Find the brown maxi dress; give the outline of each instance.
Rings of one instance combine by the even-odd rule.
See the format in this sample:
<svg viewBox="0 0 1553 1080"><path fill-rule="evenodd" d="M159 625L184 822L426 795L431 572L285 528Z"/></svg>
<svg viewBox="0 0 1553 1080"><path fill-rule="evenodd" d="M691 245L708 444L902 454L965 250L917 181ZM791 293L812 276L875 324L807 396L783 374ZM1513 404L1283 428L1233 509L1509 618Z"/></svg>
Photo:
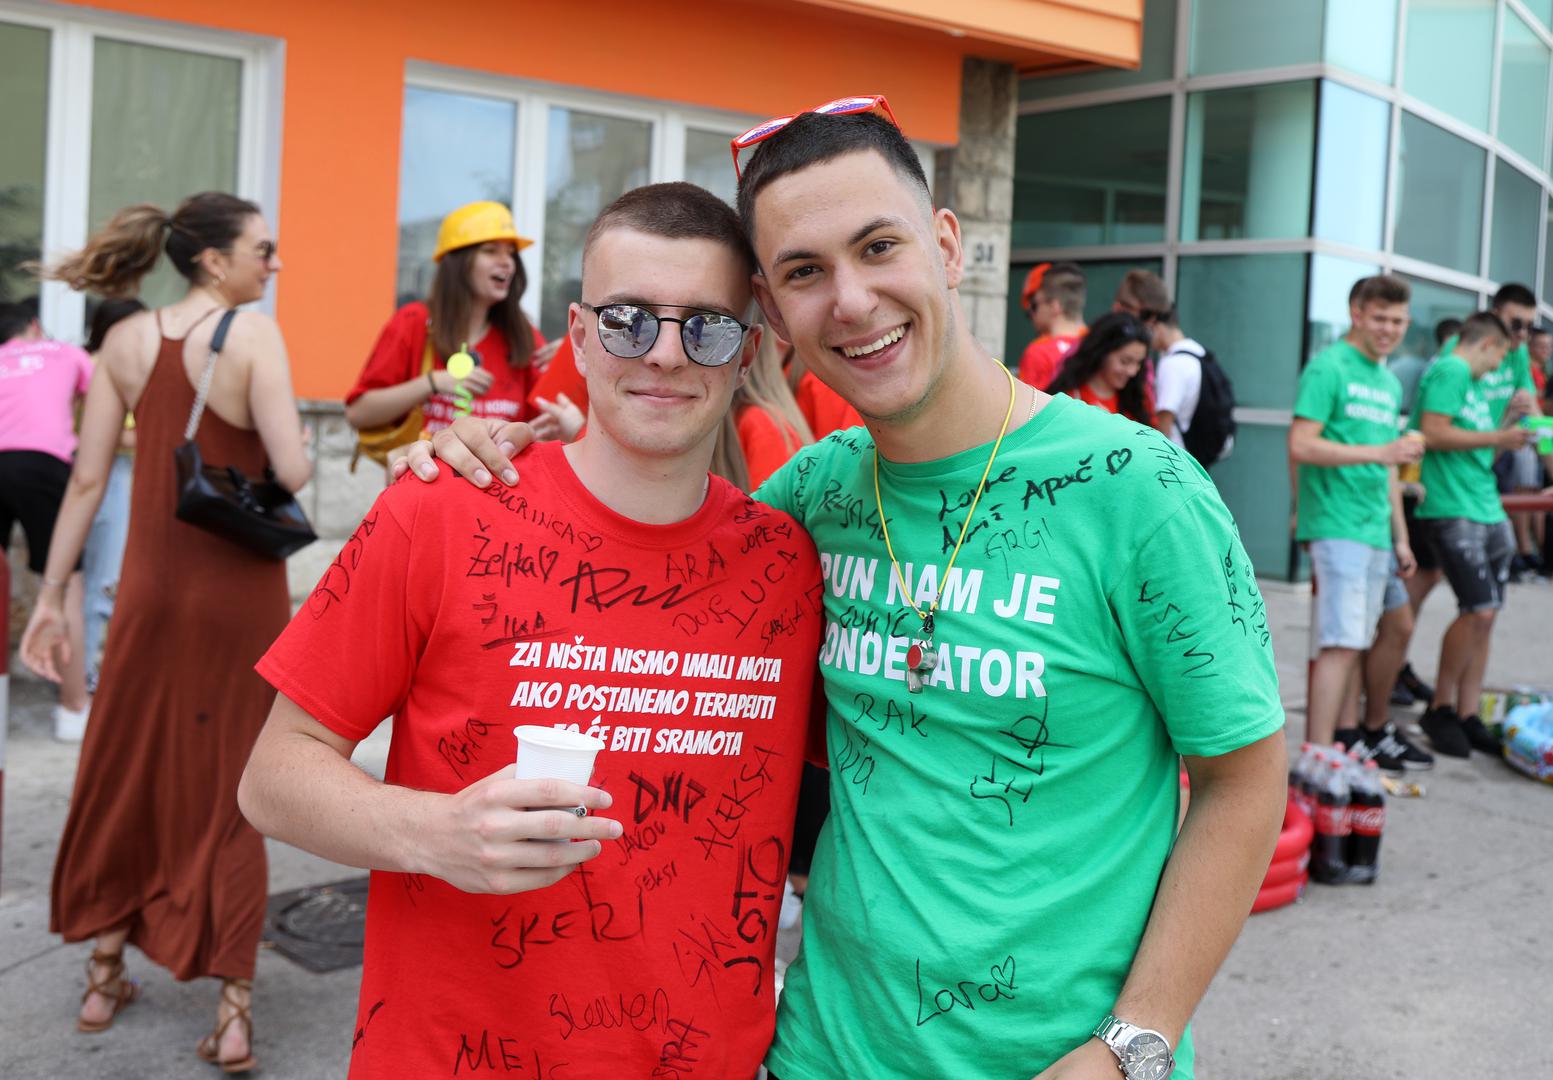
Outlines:
<svg viewBox="0 0 1553 1080"><path fill-rule="evenodd" d="M151 375L135 410L137 436L129 528L120 586L53 878L50 929L75 942L127 925L130 941L181 981L200 976L252 978L266 906L267 866L262 838L240 814L235 797L239 779L275 694L252 668L289 619L285 563L268 560L175 518L176 481L173 451L181 441L196 393L183 369L183 341L162 337ZM236 466L251 475L260 475L268 462L257 432L228 425L207 406L195 437L206 463Z"/></svg>

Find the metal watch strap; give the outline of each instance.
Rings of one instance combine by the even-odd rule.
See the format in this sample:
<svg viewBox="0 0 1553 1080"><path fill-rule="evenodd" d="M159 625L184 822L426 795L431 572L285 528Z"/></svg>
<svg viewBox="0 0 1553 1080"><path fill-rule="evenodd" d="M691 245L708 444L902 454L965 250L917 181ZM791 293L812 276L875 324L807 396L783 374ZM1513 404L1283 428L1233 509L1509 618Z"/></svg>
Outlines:
<svg viewBox="0 0 1553 1080"><path fill-rule="evenodd" d="M1098 1038L1109 1046L1111 1045L1111 1040L1129 1025L1112 1014L1108 1014L1093 1031L1092 1036Z"/></svg>

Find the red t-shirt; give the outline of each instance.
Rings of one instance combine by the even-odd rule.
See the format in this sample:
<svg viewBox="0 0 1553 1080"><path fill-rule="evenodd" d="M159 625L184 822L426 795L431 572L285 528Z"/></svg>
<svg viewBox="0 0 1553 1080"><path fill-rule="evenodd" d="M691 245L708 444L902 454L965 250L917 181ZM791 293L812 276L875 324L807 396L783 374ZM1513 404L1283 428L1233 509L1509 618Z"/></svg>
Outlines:
<svg viewBox="0 0 1553 1080"><path fill-rule="evenodd" d="M528 400L532 406L538 396L557 403L561 394L565 394L585 416L588 410L589 397L586 381L576 366L574 352L569 335L563 335L554 353L531 389Z"/></svg>
<svg viewBox="0 0 1553 1080"><path fill-rule="evenodd" d="M793 520L712 477L703 507L684 523L641 525L611 512L581 485L558 443L545 443L519 458L523 489L475 488L448 472L434 485L398 482L383 493L291 624L257 666L263 676L334 732L357 741L394 714L386 782L451 793L515 761L514 725L557 723L592 730L607 743L594 773L627 831L598 857L550 888L507 896L470 895L427 875L372 873L364 961L350 1077L359 1080L501 1072L576 1080L663 1076L754 1077L774 1033L774 948L823 622L820 575L814 546Z"/></svg>
<svg viewBox="0 0 1553 1080"><path fill-rule="evenodd" d="M791 424L774 416L762 407L750 405L740 410L736 420L738 439L745 458L751 489L757 488L772 474L783 466L803 445L798 433Z"/></svg>
<svg viewBox="0 0 1553 1080"><path fill-rule="evenodd" d="M400 308L384 327L357 382L345 398L347 405L369 390L398 385L421 375L429 324L429 311L424 303L417 301ZM480 366L491 372L495 380L488 392L473 399L470 416L526 421L536 415L527 398L538 376L531 365L515 369L508 363L508 344L503 332L493 325L482 340L471 346L480 359ZM433 394L423 405L426 430L433 431L448 427L458 415L458 401L449 394ZM434 368L446 369L446 357L435 356ZM544 345L544 339L535 328L535 347Z"/></svg>
<svg viewBox="0 0 1553 1080"><path fill-rule="evenodd" d="M1112 395L1108 397L1100 397L1087 383L1078 387L1078 398L1088 404L1094 405L1114 414L1119 412L1119 395ZM1147 425L1152 423L1152 395L1145 389L1144 400L1145 416L1131 416L1130 418L1140 423Z"/></svg>
<svg viewBox="0 0 1553 1080"><path fill-rule="evenodd" d="M863 420L854 407L810 371L804 371L794 394L800 411L810 426L811 432L817 441L835 431L863 425Z"/></svg>
<svg viewBox="0 0 1553 1080"><path fill-rule="evenodd" d="M1065 361L1076 349L1083 337L1083 333L1075 335L1042 335L1029 344L1022 355L1017 375L1022 382L1044 391L1056 376Z"/></svg>

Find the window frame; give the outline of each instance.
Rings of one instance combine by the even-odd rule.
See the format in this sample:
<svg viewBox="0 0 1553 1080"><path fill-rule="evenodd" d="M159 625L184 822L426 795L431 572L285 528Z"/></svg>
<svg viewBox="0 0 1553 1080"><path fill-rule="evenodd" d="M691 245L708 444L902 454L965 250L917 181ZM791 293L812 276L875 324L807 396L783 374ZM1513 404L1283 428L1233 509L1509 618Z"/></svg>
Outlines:
<svg viewBox="0 0 1553 1080"><path fill-rule="evenodd" d="M0 21L50 31L43 203L42 249L45 259L81 247L88 237L95 43L98 38L233 59L240 63L238 140L235 195L258 202L272 222L280 221L281 98L284 79L284 43L274 39L85 8L65 7L26 0L0 0ZM41 321L52 335L68 340L81 340L85 330L86 297L57 282L42 282L39 289ZM256 306L273 315L278 280Z"/></svg>
<svg viewBox="0 0 1553 1080"><path fill-rule="evenodd" d="M455 94L475 95L513 103L518 130L514 140L513 191L509 202L521 232L535 241L523 254L530 286L521 305L527 315L537 323L542 306L548 123L548 109L553 106L620 119L650 123L648 181L654 183L685 179L688 128L726 134L730 141L765 117L665 100L643 98L554 84L411 59L406 62L403 87ZM937 147L911 140L932 187ZM396 198L396 232L399 224Z"/></svg>

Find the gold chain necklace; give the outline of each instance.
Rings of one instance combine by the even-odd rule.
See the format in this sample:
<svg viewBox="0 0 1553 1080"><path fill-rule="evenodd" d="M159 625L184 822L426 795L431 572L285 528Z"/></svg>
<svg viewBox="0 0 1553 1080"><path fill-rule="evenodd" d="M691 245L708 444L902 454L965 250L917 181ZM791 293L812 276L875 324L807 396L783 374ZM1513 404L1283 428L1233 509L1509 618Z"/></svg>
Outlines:
<svg viewBox="0 0 1553 1080"><path fill-rule="evenodd" d="M937 592L925 611L916 603L910 584L906 581L893 548L882 503L879 481L879 454L875 445L873 464L873 481L880 526L891 562L893 572L906 602L921 621L921 639L913 642L908 649L906 660L906 680L909 693L922 693L925 677L937 666L937 656L932 647L935 630L934 616L947 585L951 573L1004 438L1007 433L1017 397L1017 383L1011 371L1003 367L1010 384L1010 397L1003 422L943 575L939 581Z"/></svg>

